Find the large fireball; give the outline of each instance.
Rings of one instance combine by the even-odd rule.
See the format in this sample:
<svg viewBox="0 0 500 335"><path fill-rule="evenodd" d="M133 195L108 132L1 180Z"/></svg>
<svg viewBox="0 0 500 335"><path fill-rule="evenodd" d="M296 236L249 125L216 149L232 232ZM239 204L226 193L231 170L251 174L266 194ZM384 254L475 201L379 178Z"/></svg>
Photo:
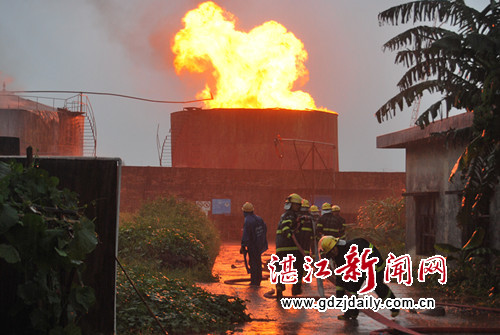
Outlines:
<svg viewBox="0 0 500 335"><path fill-rule="evenodd" d="M183 19L184 27L175 36L172 48L175 55L174 65L178 75L184 70L195 73L209 72L213 76L214 84L205 83L205 89L197 94L197 98L201 99L213 96L213 100L205 101L206 108L264 108L317 109L311 95L302 91L292 91L294 83L299 79L307 78L308 72L304 65L308 56L303 43L283 26L275 21L268 21L246 33L235 29L235 20L232 14L225 11L213 2L209 1L201 4L195 9L188 12Z"/></svg>

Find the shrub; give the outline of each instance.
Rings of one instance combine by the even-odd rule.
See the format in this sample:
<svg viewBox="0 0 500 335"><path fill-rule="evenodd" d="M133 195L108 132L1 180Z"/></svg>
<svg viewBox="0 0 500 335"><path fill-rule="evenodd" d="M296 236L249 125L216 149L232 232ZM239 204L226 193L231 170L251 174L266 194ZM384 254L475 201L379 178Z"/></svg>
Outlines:
<svg viewBox="0 0 500 335"><path fill-rule="evenodd" d="M156 262L162 268L169 269L190 267L188 268L197 268L202 271L204 269L209 270L209 258L203 244L191 233L169 228L157 228L127 225L122 229L120 229L120 256L124 256L127 258L139 259Z"/></svg>
<svg viewBox="0 0 500 335"><path fill-rule="evenodd" d="M360 237L364 238L373 243L380 251L384 257L390 252L396 255L400 255L404 253L405 249L405 219L404 215L405 207L404 198L398 198L391 197L381 200L370 200L358 210L357 225L358 226L348 229L347 234L349 239Z"/></svg>
<svg viewBox="0 0 500 335"><path fill-rule="evenodd" d="M208 257L208 267L212 267L219 252L220 244L220 240L218 232L215 226L208 220L206 216L196 204L186 201L180 200L172 196L168 198L160 198L144 204L139 211L134 220L134 228L144 227L142 228L151 227L151 229L161 229L166 228L175 231L192 234L193 237L201 243ZM183 248L186 252L189 247L187 246ZM191 238L186 235L185 238ZM197 245L197 241L193 244Z"/></svg>
<svg viewBox="0 0 500 335"><path fill-rule="evenodd" d="M3 274L7 273L13 276L9 285L17 288L17 297L14 304L7 307L9 315L2 315L2 328L12 333L23 334L79 334L78 321L95 301L93 290L81 282L81 277L84 266L83 262L87 255L98 245L93 222L79 213L77 195L67 190L61 190L57 188L59 180L40 168L30 167L25 169L21 164L15 163L7 164L0 161L0 264Z"/></svg>
<svg viewBox="0 0 500 335"><path fill-rule="evenodd" d="M244 301L238 298L225 295L213 295L192 284L186 284L194 280L198 281L213 280L211 270L219 251L220 243L218 232L208 220L205 215L196 205L171 197L153 201L144 205L131 221L120 223L119 242L119 256L132 280L163 327L170 333L225 332L235 324L249 320ZM119 270L117 280L117 330L123 334L155 334L162 331L123 273ZM168 277L163 274L168 273Z"/></svg>
<svg viewBox="0 0 500 335"><path fill-rule="evenodd" d="M126 263L135 262L146 262L156 266L159 270L188 269L198 272L199 276L206 278L211 277L211 270L219 251L220 243L218 232L206 216L195 204L172 197L168 198L161 198L145 204L133 218L132 222L124 222L120 223L119 242L119 255Z"/></svg>

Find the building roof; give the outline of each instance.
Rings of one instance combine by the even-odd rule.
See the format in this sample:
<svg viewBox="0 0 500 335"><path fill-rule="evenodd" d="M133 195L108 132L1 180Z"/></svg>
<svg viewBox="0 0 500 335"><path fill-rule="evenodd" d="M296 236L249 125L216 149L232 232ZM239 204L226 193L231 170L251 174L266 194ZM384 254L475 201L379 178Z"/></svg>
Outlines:
<svg viewBox="0 0 500 335"><path fill-rule="evenodd" d="M23 98L8 91L0 91L0 109L17 109L21 110L42 111L57 111L57 108L52 107L29 99ZM37 97L34 98L38 99Z"/></svg>
<svg viewBox="0 0 500 335"><path fill-rule="evenodd" d="M463 129L472 126L473 114L468 112L440 120L432 123L423 129L417 126L399 131L379 136L376 139L376 148L406 148L409 144L429 138L434 133L444 132L451 129Z"/></svg>

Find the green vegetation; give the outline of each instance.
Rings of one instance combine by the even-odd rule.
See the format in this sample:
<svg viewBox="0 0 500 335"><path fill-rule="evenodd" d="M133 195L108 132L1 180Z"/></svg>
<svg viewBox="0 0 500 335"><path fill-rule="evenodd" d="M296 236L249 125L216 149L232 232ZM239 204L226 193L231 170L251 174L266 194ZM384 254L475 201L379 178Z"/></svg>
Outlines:
<svg viewBox="0 0 500 335"><path fill-rule="evenodd" d="M500 307L500 262L498 257L492 258L499 255L498 251L482 246L485 235L485 229L478 229L467 243L461 248L457 248L449 244L436 244L434 248L444 255L447 255L448 279L446 285L439 285L436 278L438 275L431 275L422 286L435 290L439 290L456 299L467 299L469 303Z"/></svg>
<svg viewBox="0 0 500 335"><path fill-rule="evenodd" d="M139 269L140 275L134 271L127 272L166 331L172 334L180 334L204 332L224 332L231 328L236 323L249 321L249 316L245 313L246 307L244 301L238 298L225 295L213 295L194 285L185 283L179 279L170 279L160 273L156 275L144 269ZM153 318L149 315L146 307L123 275L119 275L117 285L117 322L118 334L157 334L161 331Z"/></svg>
<svg viewBox="0 0 500 335"><path fill-rule="evenodd" d="M0 265L3 274L8 273L12 280L11 285L13 289L17 286L17 298L12 306L8 307L8 315L2 315L2 331L9 331L13 334L80 334L79 321L95 301L93 290L80 281L84 266L83 262L86 257L98 245L93 222L79 213L78 199L77 195L67 190L57 189L59 179L50 176L45 170L33 167L25 168L19 163L6 164L0 161Z"/></svg>
<svg viewBox="0 0 500 335"><path fill-rule="evenodd" d="M500 3L496 0L486 1L482 9L469 6L462 0L424 0L407 2L393 7L379 13L379 24L411 24L410 28L394 37L384 44L384 50L397 51L395 62L408 68L397 85L399 92L382 106L376 113L377 121L382 122L395 115L398 109L402 111L405 105L419 104L424 94L434 94L436 101L423 111L415 123L423 129L433 120L448 116L452 108L473 113L473 123L470 129L462 130L451 129L444 134L453 142L455 135L466 141L466 147L450 173L450 181L460 174L462 187L461 206L457 214L457 224L474 243L474 248L469 243L461 249L443 245L439 246L456 261L450 262L449 281L443 288L454 294L472 294L498 302L498 262L486 239L478 239L479 235L488 234L494 223L488 219L491 202L498 184L500 173L500 87Z"/></svg>
<svg viewBox="0 0 500 335"><path fill-rule="evenodd" d="M125 258L127 262L135 262L139 263L146 262L151 263L157 270L170 270L179 268L184 269L194 269L200 273L210 273L209 258L205 246L192 233L180 231L179 229L167 228L155 228L126 224L120 230L120 237L119 250L120 256Z"/></svg>
<svg viewBox="0 0 500 335"><path fill-rule="evenodd" d="M208 259L207 265L211 268L219 252L220 242L218 231L209 220L207 220L206 216L194 203L186 201L181 201L174 197L161 198L151 202L145 203L139 211L135 219L135 225L141 227L178 229L185 233L192 234L204 246Z"/></svg>
<svg viewBox="0 0 500 335"><path fill-rule="evenodd" d="M390 197L382 200L370 200L358 210L357 225L347 229L347 233L348 239L362 237L373 243L385 258L390 251L397 256L405 253L405 216L404 218L405 207L404 198L398 198Z"/></svg>
<svg viewBox="0 0 500 335"><path fill-rule="evenodd" d="M244 301L238 298L224 295L213 295L194 285L195 281L213 281L212 268L219 251L220 244L218 232L200 209L194 204L171 197L156 200L143 206L136 216L128 217L130 221L121 223L119 238L119 258L146 302L165 329L171 333L225 332L236 324L249 320ZM117 326L119 334L156 334L161 330L123 273L119 269L117 283Z"/></svg>
<svg viewBox="0 0 500 335"><path fill-rule="evenodd" d="M447 116L453 108L473 113L473 124L467 136L462 136L467 142L467 146L450 173L450 180L459 173L463 182L462 205L457 215L458 223L470 237L478 227L488 228L482 217L488 216L490 203L500 176L500 98L500 18L500 1L491 0L480 10L466 5L463 0L423 0L410 2L392 7L379 14L379 24L414 24L409 29L399 34L384 44L384 50L397 51L395 62L409 68L398 83L399 93L385 103L376 113L377 120L381 122L395 115L397 110L403 110L405 103L408 107L418 103L425 93L437 93L437 101L421 113L416 123L423 129L433 120Z"/></svg>

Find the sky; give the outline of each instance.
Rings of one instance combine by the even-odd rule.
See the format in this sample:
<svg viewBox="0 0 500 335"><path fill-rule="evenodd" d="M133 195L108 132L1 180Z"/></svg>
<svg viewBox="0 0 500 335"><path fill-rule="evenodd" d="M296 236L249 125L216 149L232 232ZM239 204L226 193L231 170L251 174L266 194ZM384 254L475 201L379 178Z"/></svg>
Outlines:
<svg viewBox="0 0 500 335"><path fill-rule="evenodd" d="M144 0L31 0L17 1L1 0L0 5L0 82L6 82L6 90L65 90L107 92L160 100L179 101L193 100L204 85L195 75L177 75L173 66L174 56L170 49L172 37L183 27L182 20L187 11L194 9L204 1ZM378 108L398 92L395 84L404 72L404 68L394 63L395 53L382 51L382 44L408 27L379 26L377 17L380 12L405 1L385 0L317 0L313 1L293 0L267 0L235 1L214 1L237 18L236 30L247 31L270 20L277 21L302 41L308 54L308 59L305 64L309 72L308 81L298 88L311 94L317 105L338 113L339 153L339 166L341 171L405 171L405 149L376 149L376 137L410 127L412 108L379 125L374 115ZM201 107L201 103L185 104L158 104L114 97L89 95L97 125L97 156L102 157L119 157L129 166L159 166L156 140L157 132L162 139L170 132L170 114L190 106ZM45 96L65 98L69 95L39 94Z"/></svg>

